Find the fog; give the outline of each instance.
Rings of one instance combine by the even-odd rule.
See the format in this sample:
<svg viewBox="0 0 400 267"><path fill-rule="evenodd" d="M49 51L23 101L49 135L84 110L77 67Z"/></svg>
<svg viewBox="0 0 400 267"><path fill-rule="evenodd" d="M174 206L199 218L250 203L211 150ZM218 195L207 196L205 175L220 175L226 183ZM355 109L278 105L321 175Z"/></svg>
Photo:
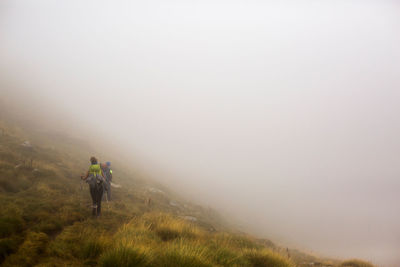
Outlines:
<svg viewBox="0 0 400 267"><path fill-rule="evenodd" d="M399 210L400 170L400 119L400 3L396 1L112 1L34 1L2 0L0 6L0 77L3 84L0 93L5 95L11 84L20 84L11 90L23 101L37 101L52 114L58 114L60 121L69 120L96 131L123 154L132 154L132 166L140 165L164 184L200 203L213 207L225 214L230 214L238 224L248 231L287 245L334 257L360 257L385 266L400 266L400 214Z"/></svg>

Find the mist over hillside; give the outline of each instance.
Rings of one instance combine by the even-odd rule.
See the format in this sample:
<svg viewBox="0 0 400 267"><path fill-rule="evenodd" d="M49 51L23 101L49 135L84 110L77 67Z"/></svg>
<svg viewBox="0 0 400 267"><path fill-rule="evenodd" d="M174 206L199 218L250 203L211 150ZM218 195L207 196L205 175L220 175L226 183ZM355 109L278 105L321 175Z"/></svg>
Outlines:
<svg viewBox="0 0 400 267"><path fill-rule="evenodd" d="M0 212L0 263L4 266L190 266L280 266L284 267L320 265L325 266L345 266L356 263L365 264L361 261L346 261L342 263L338 260L322 258L293 249L284 248L267 239L258 238L244 233L222 216L209 207L203 207L183 198L175 188L171 189L159 183L144 173L139 172L133 165L127 166L118 158L113 159L104 147L97 145L94 149L88 140L75 137L67 131L62 132L42 127L50 124L45 114L32 110L30 114L22 112L19 105L8 104L1 107L8 111L0 114L0 202L3 208ZM118 182L112 190L112 201L104 200L102 216L93 218L89 213L91 207L86 183L79 181L79 172L86 168L86 162L89 155L88 151L92 151L102 160L113 160L114 182ZM26 124L24 119L15 114L39 119Z"/></svg>
<svg viewBox="0 0 400 267"><path fill-rule="evenodd" d="M10 1L0 3L0 105L1 117L8 118L8 122L30 130L20 130L22 137L28 133L47 143L71 138L71 144L81 144L79 166L85 166L90 155L100 153L99 157L110 158L124 169L134 168L143 182L149 177L194 202L218 210L231 223L257 236L270 238L280 244L339 258L358 257L386 266L399 266L400 218L397 205L399 201L400 173L398 166L400 143L399 99L400 39L398 33L400 8L397 1L283 1L279 3L250 1L205 1L198 3L183 1L112 2L76 1L60 2Z"/></svg>

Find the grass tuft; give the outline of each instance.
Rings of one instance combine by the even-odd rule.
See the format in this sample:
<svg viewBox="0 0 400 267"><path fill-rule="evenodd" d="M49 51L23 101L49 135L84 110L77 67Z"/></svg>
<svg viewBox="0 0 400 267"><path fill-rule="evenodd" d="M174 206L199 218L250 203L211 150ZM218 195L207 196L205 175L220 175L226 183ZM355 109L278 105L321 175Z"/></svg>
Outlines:
<svg viewBox="0 0 400 267"><path fill-rule="evenodd" d="M357 259L350 259L352 260L347 260L341 263L340 266L341 267L374 267L371 263L367 262Z"/></svg>
<svg viewBox="0 0 400 267"><path fill-rule="evenodd" d="M32 266L36 264L39 260L42 254L44 254L47 244L49 240L48 236L44 233L40 233L30 232L25 240L16 253L7 258L5 262L4 261L4 266Z"/></svg>
<svg viewBox="0 0 400 267"><path fill-rule="evenodd" d="M99 266L108 267L112 267L116 266L125 267L136 266L140 267L149 266L149 261L150 263L148 252L144 250L130 246L125 245L121 245L111 250L106 252L100 257L99 262Z"/></svg>
<svg viewBox="0 0 400 267"><path fill-rule="evenodd" d="M207 255L207 249L201 244L197 243L191 243L181 239L169 244L162 249L161 255L158 256L155 262L155 266L171 267L175 266L190 267L202 267L213 266L213 264L208 260Z"/></svg>
<svg viewBox="0 0 400 267"><path fill-rule="evenodd" d="M252 250L246 251L243 253L245 258L249 261L250 265L250 266L257 267L294 267L295 265L289 260L281 255L266 249L262 250Z"/></svg>

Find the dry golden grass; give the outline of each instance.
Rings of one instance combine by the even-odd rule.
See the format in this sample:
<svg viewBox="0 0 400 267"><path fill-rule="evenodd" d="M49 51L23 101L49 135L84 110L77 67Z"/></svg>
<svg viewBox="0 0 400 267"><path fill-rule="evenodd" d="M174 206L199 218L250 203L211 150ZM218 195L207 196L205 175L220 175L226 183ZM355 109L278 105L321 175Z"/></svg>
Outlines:
<svg viewBox="0 0 400 267"><path fill-rule="evenodd" d="M251 237L243 236L239 236L227 233L216 233L208 232L192 223L186 221L178 217L162 213L147 213L142 216L138 216L122 227L113 237L113 244L111 250L101 255L99 261L101 266L110 266L111 262L117 262L119 266L134 266L129 264L135 263L139 266L262 266L291 267L295 265L283 256L275 252L271 251L256 243Z"/></svg>
<svg viewBox="0 0 400 267"><path fill-rule="evenodd" d="M250 236L221 230L223 224L217 215L195 205L191 205L188 215L195 214L199 220L195 223L184 220L178 210L170 206L171 193L152 195L152 203L151 207L145 205L146 194L140 194L149 186L120 168L120 182L126 187L114 191L114 202L103 204L102 218L92 219L87 204L91 202L86 184L81 191L79 176L87 167L85 163L89 157L87 149L79 143L75 144L69 138L66 142L60 135L50 139L39 135L35 140L33 150L21 147L21 143L30 136L16 127L7 128L7 125L0 121L0 127L7 132L0 139L0 225L0 264L7 266L181 266L257 266L291 267L295 266L283 251L270 242L262 242ZM367 267L372 265L356 260L343 262L342 266ZM296 251L296 260L305 258L302 253ZM31 158L34 166L29 166ZM33 171L36 167L40 171Z"/></svg>
<svg viewBox="0 0 400 267"><path fill-rule="evenodd" d="M373 267L375 266L368 262L367 262L357 259L350 259L352 260L347 260L341 263L340 266L341 267Z"/></svg>

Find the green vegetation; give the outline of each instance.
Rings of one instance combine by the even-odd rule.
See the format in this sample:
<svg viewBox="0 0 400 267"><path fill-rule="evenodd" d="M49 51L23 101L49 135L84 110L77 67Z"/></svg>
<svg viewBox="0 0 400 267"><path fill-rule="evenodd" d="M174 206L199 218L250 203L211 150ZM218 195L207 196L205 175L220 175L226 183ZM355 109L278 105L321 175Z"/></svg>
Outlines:
<svg viewBox="0 0 400 267"><path fill-rule="evenodd" d="M340 266L341 267L372 267L374 266L370 263L361 260L355 259L351 259L353 260L348 260L341 263Z"/></svg>
<svg viewBox="0 0 400 267"><path fill-rule="evenodd" d="M113 237L112 249L100 256L99 264L103 266L109 266L114 262L118 262L118 266L276 266L289 267L295 265L290 260L259 245L250 237L246 236L238 236L225 233L221 233L209 232L181 218L169 214L159 213L147 213L139 217L132 219L129 223L124 225ZM248 246L254 247L249 250ZM244 242L237 242L238 239Z"/></svg>
<svg viewBox="0 0 400 267"><path fill-rule="evenodd" d="M102 217L95 219L90 216L90 198L87 185L81 182L78 176L86 170L91 149L79 140L54 134L23 130L0 121L0 206L0 263L4 266L182 266L270 266L278 267L311 266L317 262L323 265L339 266L338 262L327 261L290 249L290 259L286 250L277 246L268 240L262 240L230 230L215 212L187 202L162 187L142 178L139 174L130 172L114 161L115 181L123 185L123 188L113 188L113 202L103 204ZM343 262L340 266L373 266L356 260ZM20 145L26 140L30 140L31 146Z"/></svg>

